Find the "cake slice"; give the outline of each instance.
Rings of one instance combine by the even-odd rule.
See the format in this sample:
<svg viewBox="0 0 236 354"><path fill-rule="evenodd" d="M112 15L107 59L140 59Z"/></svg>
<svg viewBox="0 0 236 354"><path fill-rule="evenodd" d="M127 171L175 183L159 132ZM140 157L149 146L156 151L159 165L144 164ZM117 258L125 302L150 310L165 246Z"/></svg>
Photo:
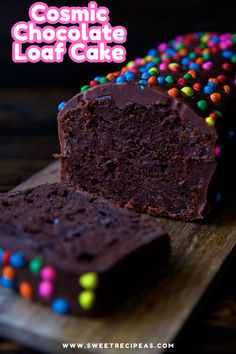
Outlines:
<svg viewBox="0 0 236 354"><path fill-rule="evenodd" d="M169 236L153 218L125 211L110 205L106 202L75 191L71 186L59 184L47 184L21 191L11 192L0 195L0 253L1 285L6 288L15 289L24 297L34 299L42 303L52 306L53 310L59 313L90 314L101 314L114 307L116 303L123 299L131 292L150 278L160 275L168 266L170 250Z"/></svg>
<svg viewBox="0 0 236 354"><path fill-rule="evenodd" d="M135 211L185 220L202 219L209 213L213 204L221 198L222 191L213 181L218 166L227 154L227 142L233 137L235 128L236 66L236 35L229 33L222 34L214 32L208 33L197 32L181 36L150 50L147 56L130 62L118 72L110 73L104 77L97 77L82 87L81 92L66 103L62 103L59 107L58 123L61 148L61 180L72 183L82 191L86 191L96 196L100 196L119 206L131 209Z"/></svg>

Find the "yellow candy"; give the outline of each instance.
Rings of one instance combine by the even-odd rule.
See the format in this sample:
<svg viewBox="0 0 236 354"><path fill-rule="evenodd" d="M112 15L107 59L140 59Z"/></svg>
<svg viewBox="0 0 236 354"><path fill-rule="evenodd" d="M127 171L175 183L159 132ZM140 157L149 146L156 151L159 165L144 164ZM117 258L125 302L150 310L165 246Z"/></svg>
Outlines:
<svg viewBox="0 0 236 354"><path fill-rule="evenodd" d="M93 292L89 290L84 290L86 291L81 292L78 297L78 301L80 305L84 310L88 310L92 308L95 302L95 296L94 292Z"/></svg>
<svg viewBox="0 0 236 354"><path fill-rule="evenodd" d="M158 73L159 73L159 71L157 67L153 67L148 71L154 71Z"/></svg>
<svg viewBox="0 0 236 354"><path fill-rule="evenodd" d="M93 272L88 272L90 273L86 273L81 276L80 276L79 280L79 284L84 288L86 289L93 290L97 288L99 282L98 280L98 276L97 274Z"/></svg>
<svg viewBox="0 0 236 354"><path fill-rule="evenodd" d="M206 43L210 40L210 36L206 34L202 36L201 41L201 42Z"/></svg>
<svg viewBox="0 0 236 354"><path fill-rule="evenodd" d="M149 73L154 71L154 73L155 71L158 75L159 71L156 67L152 67L148 72Z"/></svg>
<svg viewBox="0 0 236 354"><path fill-rule="evenodd" d="M215 126L215 121L212 117L208 117L205 119L206 123L208 123L210 125Z"/></svg>
<svg viewBox="0 0 236 354"><path fill-rule="evenodd" d="M177 67L181 66L177 63L170 63L168 66L168 68L170 68L174 66L179 66Z"/></svg>
<svg viewBox="0 0 236 354"><path fill-rule="evenodd" d="M188 86L184 87L180 90L186 95L189 96L193 96L194 94L194 90L190 87L186 87Z"/></svg>
<svg viewBox="0 0 236 354"><path fill-rule="evenodd" d="M126 66L129 68L133 66L135 66L135 62L133 61L129 61Z"/></svg>
<svg viewBox="0 0 236 354"><path fill-rule="evenodd" d="M146 56L145 58L148 63L150 61L154 58L151 56Z"/></svg>

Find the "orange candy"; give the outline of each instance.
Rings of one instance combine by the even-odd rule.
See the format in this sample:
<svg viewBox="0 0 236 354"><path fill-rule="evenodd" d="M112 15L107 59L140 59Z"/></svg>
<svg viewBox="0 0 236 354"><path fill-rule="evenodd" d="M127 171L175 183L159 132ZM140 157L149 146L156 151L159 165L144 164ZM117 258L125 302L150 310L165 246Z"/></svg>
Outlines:
<svg viewBox="0 0 236 354"><path fill-rule="evenodd" d="M212 101L216 103L220 102L221 101L221 97L220 93L217 93L215 92L210 95L212 96L210 96Z"/></svg>
<svg viewBox="0 0 236 354"><path fill-rule="evenodd" d="M16 272L14 268L10 266L7 266L3 268L3 270L2 274L7 278L11 280L15 280L16 276Z"/></svg>
<svg viewBox="0 0 236 354"><path fill-rule="evenodd" d="M211 82L215 82L218 86L219 84L219 80L216 78L211 78L207 81Z"/></svg>
<svg viewBox="0 0 236 354"><path fill-rule="evenodd" d="M186 49L180 49L182 50L178 50L180 51L178 52L180 56L184 57L188 55L188 50Z"/></svg>
<svg viewBox="0 0 236 354"><path fill-rule="evenodd" d="M33 296L34 290L32 286L32 285L27 282L22 282L19 287L19 289L21 296L27 298L31 298Z"/></svg>
<svg viewBox="0 0 236 354"><path fill-rule="evenodd" d="M158 85L158 82L156 76L151 76L148 80L148 82L152 85Z"/></svg>
<svg viewBox="0 0 236 354"><path fill-rule="evenodd" d="M106 77L108 77L106 78L110 80L115 78L115 75L113 73L109 73Z"/></svg>
<svg viewBox="0 0 236 354"><path fill-rule="evenodd" d="M142 58L140 62L141 67L142 66L146 64L146 59L144 58Z"/></svg>
<svg viewBox="0 0 236 354"><path fill-rule="evenodd" d="M202 54L205 54L210 52L210 49L208 48L206 48L202 50Z"/></svg>
<svg viewBox="0 0 236 354"><path fill-rule="evenodd" d="M223 87L225 92L228 94L231 92L231 89L229 85L224 85Z"/></svg>
<svg viewBox="0 0 236 354"><path fill-rule="evenodd" d="M194 70L189 70L187 73L191 75L192 75L193 78L196 78L197 76L197 72Z"/></svg>
<svg viewBox="0 0 236 354"><path fill-rule="evenodd" d="M125 72L129 70L127 67L122 67L121 70L121 72Z"/></svg>
<svg viewBox="0 0 236 354"><path fill-rule="evenodd" d="M164 52L160 54L160 58L162 59L164 57L168 56L168 54Z"/></svg>
<svg viewBox="0 0 236 354"><path fill-rule="evenodd" d="M196 59L196 63L200 65L201 65L205 62L204 61L203 57L200 57Z"/></svg>
<svg viewBox="0 0 236 354"><path fill-rule="evenodd" d="M113 74L116 78L117 77L120 75L120 71L116 71L118 72L114 72Z"/></svg>
<svg viewBox="0 0 236 354"><path fill-rule="evenodd" d="M172 88L168 90L168 93L170 96L177 97L179 93L179 90L176 88Z"/></svg>

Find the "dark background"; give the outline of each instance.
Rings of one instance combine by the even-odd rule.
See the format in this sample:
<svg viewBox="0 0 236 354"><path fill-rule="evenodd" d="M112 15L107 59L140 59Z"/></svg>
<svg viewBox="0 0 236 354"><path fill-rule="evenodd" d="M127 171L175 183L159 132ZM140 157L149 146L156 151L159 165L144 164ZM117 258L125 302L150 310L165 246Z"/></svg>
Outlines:
<svg viewBox="0 0 236 354"><path fill-rule="evenodd" d="M13 0L1 0L0 5L0 116L0 192L7 191L53 161L52 153L59 151L56 120L58 104L62 101L67 100L79 91L80 87L87 83L97 75L102 76L119 69L119 65L114 63L107 64L75 63L66 58L64 62L59 64L39 63L16 64L11 61L11 45L12 41L10 33L11 28L16 21L28 21L28 8L36 1ZM127 51L127 61L139 56L145 56L149 47L154 47L161 41L167 40L179 34L194 31L211 31L211 30L236 32L236 14L235 1L189 0L170 1L146 0L131 0L107 1L97 1L98 5L107 6L110 10L110 22L113 26L120 25L125 26L128 32L128 40L124 45ZM209 298L197 313L197 317L192 318L183 330L176 343L176 349L169 353L181 353L198 354L213 353L223 354L236 353L236 307L235 260L223 278L210 294ZM20 346L0 341L0 353L29 353L29 349L24 349ZM47 0L46 4L56 6L87 6L88 1L77 0L53 1Z"/></svg>
<svg viewBox="0 0 236 354"><path fill-rule="evenodd" d="M233 5L236 1L221 0L223 1L211 0L178 0L174 1L144 0L106 0L97 2L99 6L107 6L110 10L110 21L113 26L117 25L121 25L125 26L128 32L128 39L126 43L127 55L127 59L130 60L138 56L144 56L149 48L157 45L159 41L167 40L179 34L194 31L206 31L210 30L229 31L235 31L235 9ZM69 59L65 60L63 64L41 63L34 64L30 63L24 64L16 64L11 61L11 39L10 30L15 21L28 21L28 9L34 1L12 0L1 0L0 24L1 28L1 66L2 70L1 81L1 85L26 85L35 86L61 85L78 88L82 84L97 74L105 74L111 71L119 68L118 64L96 64L86 63L78 64L73 62ZM71 6L87 6L88 1L78 0L68 0L64 1L60 0L47 0L46 4L59 7L64 5Z"/></svg>

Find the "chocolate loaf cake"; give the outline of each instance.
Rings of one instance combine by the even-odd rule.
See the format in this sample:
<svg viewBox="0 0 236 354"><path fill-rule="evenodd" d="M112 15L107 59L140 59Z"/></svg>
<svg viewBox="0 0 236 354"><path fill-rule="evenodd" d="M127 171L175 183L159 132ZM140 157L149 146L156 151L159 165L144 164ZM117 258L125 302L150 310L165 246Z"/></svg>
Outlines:
<svg viewBox="0 0 236 354"><path fill-rule="evenodd" d="M203 218L211 209L211 202L221 198L221 192L214 187L212 181L216 179L216 171L228 141L234 135L235 123L234 115L236 90L236 34L205 33L198 32L178 37L167 43L162 43L149 51L147 56L130 62L118 72L110 73L104 77L97 77L88 84L82 87L81 91L67 103L60 104L58 119L61 150L61 180L72 183L82 191L86 191L95 196L100 196L117 205L139 212L187 220Z"/></svg>
<svg viewBox="0 0 236 354"><path fill-rule="evenodd" d="M0 195L0 259L1 277L0 282L3 287L17 290L23 297L35 299L42 303L51 305L54 311L63 314L67 313L82 314L100 314L111 308L150 277L155 277L165 270L169 262L170 247L168 235L153 218L118 209L101 200L77 192L67 185L59 184L44 185L22 191L7 193Z"/></svg>

